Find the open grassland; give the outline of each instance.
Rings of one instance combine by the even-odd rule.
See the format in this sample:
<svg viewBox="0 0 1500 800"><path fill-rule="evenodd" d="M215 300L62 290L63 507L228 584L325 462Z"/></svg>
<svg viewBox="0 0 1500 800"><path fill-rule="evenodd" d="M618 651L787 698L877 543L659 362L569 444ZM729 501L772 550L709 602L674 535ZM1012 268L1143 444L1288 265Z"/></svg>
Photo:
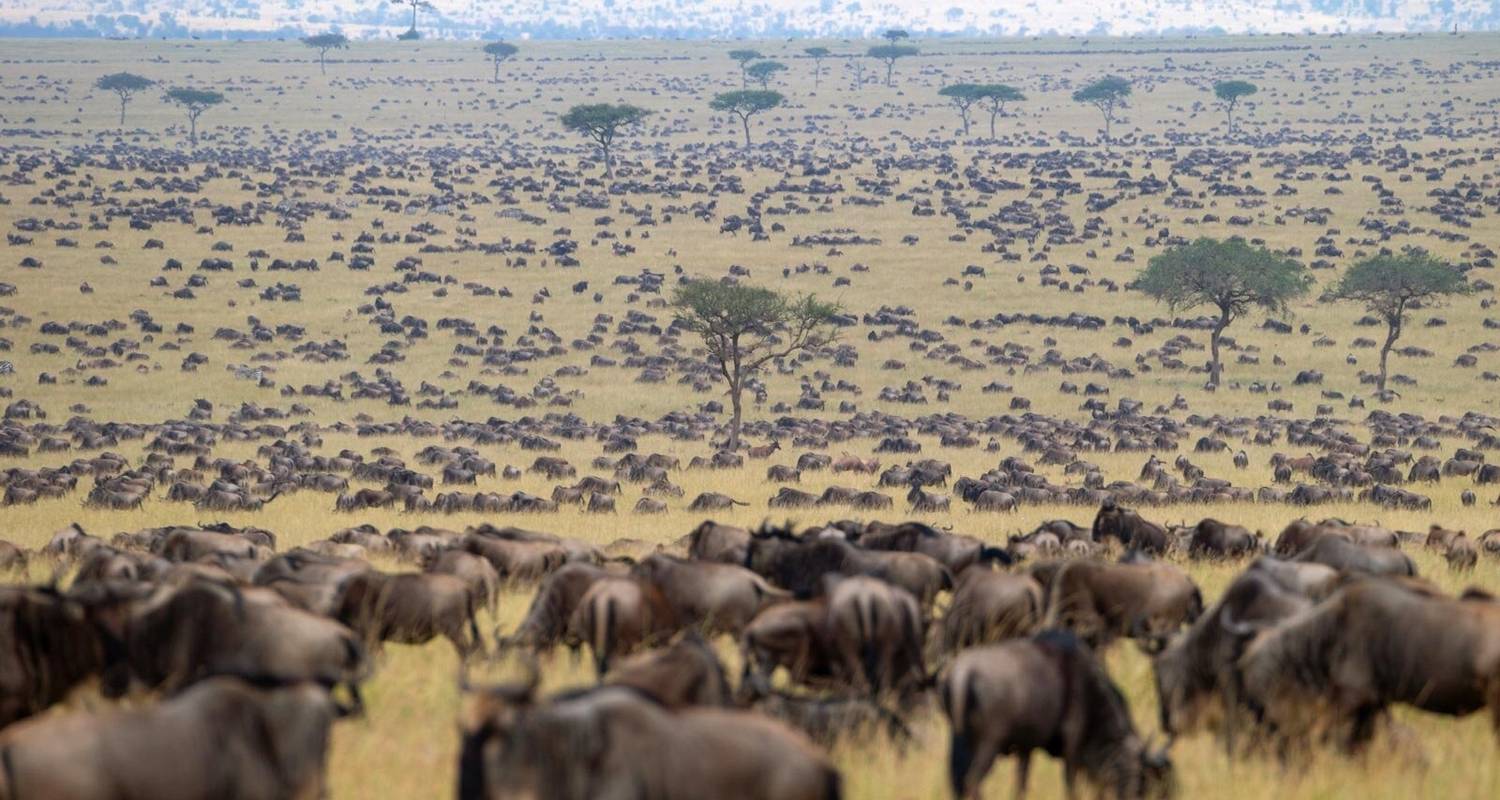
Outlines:
<svg viewBox="0 0 1500 800"><path fill-rule="evenodd" d="M724 401L720 383L697 390L676 371L648 384L637 367L591 365L592 355L690 355L695 343L617 326L636 311L664 329L671 318L656 296L613 281L645 271L717 278L740 266L750 282L835 299L856 317L899 306L940 341L870 334L890 329L862 322L843 331L859 359L842 365L823 352L765 375L766 396L747 411L752 442L781 437L776 420L849 419L838 403L907 419L948 414L975 420L1011 413L1011 397L1029 398L1032 413L1086 423L1092 416L1059 384L1096 382L1151 411L1183 398L1171 417L1326 417L1364 443L1371 409L1447 424L1465 412L1495 414L1492 289L1415 313L1392 363L1400 396L1379 406L1357 376L1375 363L1359 308L1316 303L1317 294L1353 259L1384 247L1423 246L1489 280L1484 249L1500 246L1495 158L1500 120L1500 36L934 42L898 64L893 88L873 63L858 88L844 58L827 58L818 89L800 42L753 45L792 66L778 86L790 103L753 123L756 148L741 149L739 127L707 110L708 97L740 85L727 43L526 43L495 82L476 45L363 43L331 57L326 78L297 43L4 42L0 60L0 228L33 241L0 247L0 281L15 287L0 328L14 372L0 377L10 400L31 400L59 427L71 417L148 424L185 419L197 398L213 401L215 423L258 424L241 405L291 412L274 425L307 424L323 454L387 447L407 461L441 436L357 435L359 423L575 415L589 426L660 418ZM202 512L157 494L135 511L83 507L83 493L0 509L0 537L34 549L72 521L97 534L218 520L272 529L284 550L363 522L382 528L510 523L605 545L624 538L669 545L704 519L686 500L712 490L750 503L714 517L748 527L767 519L814 523L846 512L770 510L764 468L813 448L900 463L873 434L816 448L787 441L769 463L672 474L685 493L663 516L630 515L641 487L627 484L618 515L409 514L397 509L335 514L333 494L300 490L256 512ZM1302 772L1257 759L1230 761L1207 734L1178 741L1172 751L1184 797L1500 797L1500 760L1488 718L1454 720L1400 712L1403 729L1357 761L1321 754ZM453 794L458 666L450 646L438 640L421 648L388 645L367 693L368 716L337 727L330 770L334 798L441 797ZM1205 331L1170 325L1171 313L1123 287L1158 249L1165 230L1178 237L1245 235L1313 262L1322 237L1338 251L1280 334L1255 313L1231 327L1224 388L1204 391ZM1176 504L1142 510L1171 524L1215 515L1270 535L1305 513L1421 531L1434 521L1475 535L1495 527L1494 488L1448 478L1414 487L1433 501L1426 512L1341 502L1309 509L1276 504ZM944 798L947 728L933 707L914 716L915 744L902 751L881 738L842 745L835 754L851 798ZM134 98L122 131L114 98L89 87L98 75L122 70L224 92L229 102L202 117L198 151L187 148L185 117L150 90ZM620 101L654 111L617 144L617 181L604 182L598 156L557 122L573 103ZM998 121L998 141L957 136L958 117L936 90L957 81L1009 82L1029 95ZM912 516L998 543L1051 517L1087 523L1093 508L1048 504L982 515L955 501L953 512ZM1253 488L1272 485L1271 454L1307 452L1284 441L1258 445L1229 435L1230 452L1186 454L1209 475ZM1097 112L1068 98L1084 82L1111 72L1133 80L1136 92L1110 152L1096 145ZM463 340L436 325L445 316L469 319L497 345L562 344L562 352L497 366L454 350ZM1108 660L1142 731L1157 730L1149 658L1121 643ZM974 476L1023 451L1013 438L945 449L935 435L912 432L923 453ZM305 395L300 387L374 378L380 368L405 386L414 404ZM1450 592L1472 585L1500 591L1500 559L1484 556L1472 574L1451 575L1440 557L1414 551L1420 571ZM1230 137L1208 86L1230 76L1261 85ZM395 316L427 320L427 336L381 330L361 307L390 281ZM1081 452L1109 480L1137 480L1145 452ZM125 321L140 308L164 328L43 333L45 323ZM997 314L1077 314L1101 317L1097 330L1027 321L976 327ZM591 682L592 669L560 653L545 664L548 689ZM548 494L556 483L529 472L517 481L485 476L467 490ZM641 435L638 452L706 457L709 441ZM530 588L508 591L483 631L510 631L526 609ZM1239 565L1184 563L1211 603ZM193 213L132 230L120 211L157 209L177 198ZM94 452L75 450L0 458L0 467L57 467ZM875 476L807 472L799 488L874 487ZM821 391L826 410L796 409L800 384L824 385L823 373L860 391ZM215 441L213 456L252 461L270 436ZM525 468L537 454L512 443L475 445L485 458ZM589 475L601 441L580 437L555 452ZM397 234L374 244L368 272L345 268L361 234ZM1035 796L1061 795L1059 772L1047 762L1031 780ZM348 359L313 359L295 349L308 342L342 342ZM500 404L469 386L505 384L535 404ZM880 243L798 246L797 239L836 231ZM319 259L318 271L269 272L271 259ZM720 226L755 209L766 238ZM883 402L877 394L916 382L923 402ZM297 303L263 298L278 280L301 288ZM573 239L578 266L563 266L547 246ZM139 463L146 442L128 439L109 449ZM1053 485L1078 486L1080 476L1037 464ZM403 282L408 257L441 282ZM991 776L987 797L1010 791L1004 763ZM247 223L214 221L221 207L246 209ZM232 272L196 271L205 258L230 259ZM195 275L207 275L190 300L171 296ZM1300 370L1324 372L1323 384L1292 385ZM1470 444L1448 431L1436 456ZM476 667L476 676L505 676L513 665ZM733 675L739 658L728 639L720 647ZM436 396L457 406L423 409L415 401ZM835 53L862 51L866 44L830 42ZM194 372L180 366L190 352L206 357ZM992 347L1025 358L994 364ZM1478 505L1461 506L1462 490L1478 490ZM1116 316L1164 323L1133 329ZM55 223L28 233L24 219Z"/></svg>

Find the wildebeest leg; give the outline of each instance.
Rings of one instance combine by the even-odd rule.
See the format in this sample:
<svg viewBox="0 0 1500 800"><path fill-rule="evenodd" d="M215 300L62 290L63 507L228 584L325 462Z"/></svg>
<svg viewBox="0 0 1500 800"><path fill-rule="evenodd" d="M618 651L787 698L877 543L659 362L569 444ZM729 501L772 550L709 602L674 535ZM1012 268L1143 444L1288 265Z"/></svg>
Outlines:
<svg viewBox="0 0 1500 800"><path fill-rule="evenodd" d="M1076 760L1072 757L1065 757L1064 761L1063 772L1065 792L1065 797L1069 800L1076 800L1077 775L1078 767Z"/></svg>
<svg viewBox="0 0 1500 800"><path fill-rule="evenodd" d="M1031 752L1027 750L1018 754L1015 775L1015 782L1014 797L1018 800L1023 800L1026 794L1029 775Z"/></svg>
<svg viewBox="0 0 1500 800"><path fill-rule="evenodd" d="M984 779L991 769L999 751L999 738L993 737L977 741L968 734L955 731L950 741L950 757L949 761L950 781L956 800L972 800L980 796L979 791Z"/></svg>

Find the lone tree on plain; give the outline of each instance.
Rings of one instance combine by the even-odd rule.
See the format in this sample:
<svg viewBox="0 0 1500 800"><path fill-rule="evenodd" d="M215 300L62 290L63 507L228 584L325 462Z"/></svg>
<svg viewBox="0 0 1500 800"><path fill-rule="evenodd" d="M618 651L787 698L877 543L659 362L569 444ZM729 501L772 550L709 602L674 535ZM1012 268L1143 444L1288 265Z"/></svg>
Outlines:
<svg viewBox="0 0 1500 800"><path fill-rule="evenodd" d="M939 95L948 98L959 111L963 125L963 132L966 137L970 134L970 111L973 105L982 99L985 87L978 84L966 83L960 83L943 87L939 91Z"/></svg>
<svg viewBox="0 0 1500 800"><path fill-rule="evenodd" d="M1216 307L1219 311L1210 339L1211 357L1209 386L1218 387L1221 377L1220 340L1225 329L1238 317L1255 307L1277 314L1285 314L1290 301L1305 294L1313 282L1302 263L1249 244L1239 238L1224 240L1201 238L1189 244L1170 249L1152 258L1137 280L1136 287L1156 300L1166 303L1174 312L1204 305Z"/></svg>
<svg viewBox="0 0 1500 800"><path fill-rule="evenodd" d="M1469 293L1472 289L1461 272L1446 262L1419 249L1409 248L1398 254L1382 254L1358 261L1347 270L1336 284L1322 296L1324 301L1349 301L1363 304L1368 312L1380 318L1387 326L1387 335L1380 352L1380 369L1377 386L1380 391L1386 390L1388 355L1402 333L1407 311L1444 296Z"/></svg>
<svg viewBox="0 0 1500 800"><path fill-rule="evenodd" d="M752 62L761 60L763 57L759 51L751 49L737 49L729 51L728 56L737 62L742 74L742 88L748 88L748 82L747 67Z"/></svg>
<svg viewBox="0 0 1500 800"><path fill-rule="evenodd" d="M598 144L605 162L606 176L613 178L611 145L620 129L638 122L652 112L629 104L585 104L572 107L560 120L566 129L583 134Z"/></svg>
<svg viewBox="0 0 1500 800"><path fill-rule="evenodd" d="M786 65L779 62L766 60L754 63L747 68L746 73L749 78L757 80L763 90L767 89L770 79L778 73L787 70Z"/></svg>
<svg viewBox="0 0 1500 800"><path fill-rule="evenodd" d="M302 44L317 50L319 55L321 73L326 75L326 55L329 50L338 49L346 49L350 42L344 34L333 32L318 34L301 38Z"/></svg>
<svg viewBox="0 0 1500 800"><path fill-rule="evenodd" d="M898 59L915 55L920 51L916 47L904 45L889 44L873 46L868 51L868 56L884 62L886 67L886 77L885 84L888 88L893 85L893 70L895 63Z"/></svg>
<svg viewBox="0 0 1500 800"><path fill-rule="evenodd" d="M815 81L815 90L820 86L821 72L822 71L821 64L823 59L831 55L829 48L820 46L813 46L804 49L804 53L809 57L813 59L815 63L815 69L814 73Z"/></svg>
<svg viewBox="0 0 1500 800"><path fill-rule="evenodd" d="M182 107L186 111L190 125L190 141L192 146L196 147L197 141L196 124L199 116L207 110L226 101L224 96L216 91L182 87L169 89L166 95L167 100Z"/></svg>
<svg viewBox="0 0 1500 800"><path fill-rule="evenodd" d="M493 81L498 82L501 63L517 53L518 49L515 45L502 41L495 41L484 44L483 51L492 60L494 69Z"/></svg>
<svg viewBox="0 0 1500 800"><path fill-rule="evenodd" d="M399 35L397 39L404 40L416 40L420 38L420 34L417 27L418 15L418 10L435 10L435 6L427 0L399 0L405 4L410 5L412 10L411 23L409 30Z"/></svg>
<svg viewBox="0 0 1500 800"><path fill-rule="evenodd" d="M1225 108L1228 128L1230 133L1234 133L1234 111L1236 106L1241 99L1256 94L1259 89L1255 84L1241 80L1217 81L1213 87L1215 95L1223 104Z"/></svg>
<svg viewBox="0 0 1500 800"><path fill-rule="evenodd" d="M95 87L100 90L113 92L118 96L120 104L120 111L119 124L123 127L125 120L126 108L134 93L153 87L155 82L143 76L126 72L103 75L95 82Z"/></svg>
<svg viewBox="0 0 1500 800"><path fill-rule="evenodd" d="M776 91L764 90L739 90L716 95L710 104L710 108L716 111L726 112L739 118L744 128L746 149L751 147L750 118L755 114L782 105L785 97Z"/></svg>
<svg viewBox="0 0 1500 800"><path fill-rule="evenodd" d="M701 336L710 358L727 381L732 410L728 444L730 451L738 448L742 422L742 398L746 380L761 370L767 363L801 351L823 347L837 338L833 319L840 309L835 305L821 302L812 295L789 298L769 289L704 280L691 280L677 286L672 302L676 325Z"/></svg>
<svg viewBox="0 0 1500 800"><path fill-rule="evenodd" d="M990 137L991 141L996 138L995 124L997 117L1004 112L1005 104L1009 102L1017 102L1025 100L1025 95L1014 87L1004 84L981 84L980 100L989 109Z"/></svg>
<svg viewBox="0 0 1500 800"><path fill-rule="evenodd" d="M1117 110L1127 107L1132 90L1129 81L1117 76L1109 76L1096 81L1074 92L1072 98L1077 102L1093 105L1102 113L1104 121L1104 139L1107 147L1111 141L1111 129Z"/></svg>
<svg viewBox="0 0 1500 800"><path fill-rule="evenodd" d="M882 38L893 44L910 38L910 34L903 29L888 29L882 34Z"/></svg>

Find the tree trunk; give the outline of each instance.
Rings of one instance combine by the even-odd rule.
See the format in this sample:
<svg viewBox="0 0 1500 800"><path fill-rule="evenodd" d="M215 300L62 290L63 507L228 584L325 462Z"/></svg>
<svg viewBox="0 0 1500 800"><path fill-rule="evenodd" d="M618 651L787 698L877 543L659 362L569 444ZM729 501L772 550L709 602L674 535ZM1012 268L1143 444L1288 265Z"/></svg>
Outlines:
<svg viewBox="0 0 1500 800"><path fill-rule="evenodd" d="M494 60L494 65L493 82L498 82L498 76L500 65L500 61L498 58Z"/></svg>
<svg viewBox="0 0 1500 800"><path fill-rule="evenodd" d="M744 129L745 141L745 145L747 149L751 148L751 136L749 123L750 115L743 115L742 120Z"/></svg>
<svg viewBox="0 0 1500 800"><path fill-rule="evenodd" d="M821 60L815 60L815 90L820 87L821 69Z"/></svg>
<svg viewBox="0 0 1500 800"><path fill-rule="evenodd" d="M732 452L737 451L739 445L742 422L742 398L743 386L740 380L731 382L730 389L732 413L727 449Z"/></svg>
<svg viewBox="0 0 1500 800"><path fill-rule="evenodd" d="M321 74L326 75L326 50L320 50L320 68Z"/></svg>
<svg viewBox="0 0 1500 800"><path fill-rule="evenodd" d="M1222 312L1211 334L1211 343L1210 386L1216 388L1220 385L1222 368L1220 356L1220 342L1222 334L1230 322L1230 315L1226 312Z"/></svg>
<svg viewBox="0 0 1500 800"><path fill-rule="evenodd" d="M996 119L999 113L997 109L992 109L991 112L989 121L990 137L991 141L996 140Z"/></svg>
<svg viewBox="0 0 1500 800"><path fill-rule="evenodd" d="M1380 367L1377 386L1379 391L1383 392L1386 388L1388 373L1388 354L1401 334L1401 326L1400 321L1388 324L1388 334L1380 354Z"/></svg>
<svg viewBox="0 0 1500 800"><path fill-rule="evenodd" d="M968 137L970 133L970 115L969 110L966 106L960 109L963 127L965 137Z"/></svg>
<svg viewBox="0 0 1500 800"><path fill-rule="evenodd" d="M190 142L193 147L196 147L197 142L196 131L196 114L189 113L190 127Z"/></svg>
<svg viewBox="0 0 1500 800"><path fill-rule="evenodd" d="M886 80L885 85L890 88L893 85L892 78L894 63L894 59L892 59L887 61L886 68Z"/></svg>
<svg viewBox="0 0 1500 800"><path fill-rule="evenodd" d="M606 177L613 178L612 163L612 158L609 144L602 144L601 146L606 168Z"/></svg>
<svg viewBox="0 0 1500 800"><path fill-rule="evenodd" d="M416 2L412 2L412 13L411 30L416 32L417 26L417 12L418 8Z"/></svg>
<svg viewBox="0 0 1500 800"><path fill-rule="evenodd" d="M1229 133L1232 135L1234 131L1233 116L1234 105L1232 102L1226 105L1226 120Z"/></svg>
<svg viewBox="0 0 1500 800"><path fill-rule="evenodd" d="M120 98L120 109L119 124L123 129L125 122L127 99L123 94Z"/></svg>
<svg viewBox="0 0 1500 800"><path fill-rule="evenodd" d="M1111 131L1112 121L1110 112L1106 111L1104 114L1104 120L1105 126L1104 137L1107 149L1111 142Z"/></svg>

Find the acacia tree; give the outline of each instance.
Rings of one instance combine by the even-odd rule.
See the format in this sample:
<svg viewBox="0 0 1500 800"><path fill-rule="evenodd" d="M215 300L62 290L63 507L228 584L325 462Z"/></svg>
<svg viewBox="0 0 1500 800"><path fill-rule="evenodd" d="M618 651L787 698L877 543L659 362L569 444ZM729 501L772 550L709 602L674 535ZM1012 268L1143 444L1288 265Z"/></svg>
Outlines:
<svg viewBox="0 0 1500 800"><path fill-rule="evenodd" d="M763 90L767 89L770 80L775 74L787 70L787 66L779 62L767 60L757 62L749 66L746 72L749 78L757 80Z"/></svg>
<svg viewBox="0 0 1500 800"><path fill-rule="evenodd" d="M820 86L821 72L821 63L823 59L832 54L828 47L814 46L803 49L805 54L813 59L815 63L815 90Z"/></svg>
<svg viewBox="0 0 1500 800"><path fill-rule="evenodd" d="M903 45L890 44L873 46L868 51L868 56L884 62L886 66L886 77L885 84L888 88L893 85L892 80L894 64L898 59L915 55L919 52L917 47Z"/></svg>
<svg viewBox="0 0 1500 800"><path fill-rule="evenodd" d="M1098 80L1074 92L1072 96L1074 101L1093 105L1103 114L1104 124L1104 139L1107 147L1111 141L1111 129L1117 110L1127 107L1132 85L1126 79L1116 76L1110 76Z"/></svg>
<svg viewBox="0 0 1500 800"><path fill-rule="evenodd" d="M125 120L126 108L134 93L153 87L155 82L143 76L126 72L103 75L95 82L95 87L100 90L113 92L118 96L120 104L120 113L119 124L123 127Z"/></svg>
<svg viewBox="0 0 1500 800"><path fill-rule="evenodd" d="M1380 353L1380 368L1377 387L1382 391L1386 389L1388 356L1394 344L1401 337L1407 311L1438 298L1472 291L1463 274L1446 262L1420 249L1409 248L1398 254L1381 254L1357 262L1346 271L1337 283L1322 296L1324 301L1349 301L1363 304L1368 312L1379 317L1387 326L1387 335Z"/></svg>
<svg viewBox="0 0 1500 800"><path fill-rule="evenodd" d="M500 66L502 62L516 54L519 50L515 45L502 41L493 41L484 45L483 52L489 56L493 63L494 70L493 81L498 83Z"/></svg>
<svg viewBox="0 0 1500 800"><path fill-rule="evenodd" d="M789 298L769 289L705 280L690 280L679 285L674 294L675 325L702 337L709 356L727 382L732 411L728 445L730 451L738 448L742 422L742 398L746 381L770 362L804 350L821 348L837 338L833 319L840 309L836 305L822 302L812 295Z"/></svg>
<svg viewBox="0 0 1500 800"><path fill-rule="evenodd" d="M326 53L333 49L346 49L350 42L345 35L335 32L329 32L301 38L303 44L317 50L319 55L321 73L326 75Z"/></svg>
<svg viewBox="0 0 1500 800"><path fill-rule="evenodd" d="M882 34L882 38L893 44L910 38L910 34L906 31L902 29L888 29Z"/></svg>
<svg viewBox="0 0 1500 800"><path fill-rule="evenodd" d="M400 0L400 2L407 4L411 6L411 25L409 30L397 37L402 40L415 40L420 38L420 34L417 28L418 14L419 9L431 10L435 10L435 6L427 0Z"/></svg>
<svg viewBox="0 0 1500 800"><path fill-rule="evenodd" d="M1003 113L1006 102L1017 102L1025 100L1025 95L1014 87L1004 84L985 84L980 86L980 101L986 105L990 113L989 121L990 125L990 139L994 140L996 136L995 125L997 117Z"/></svg>
<svg viewBox="0 0 1500 800"><path fill-rule="evenodd" d="M1209 386L1218 387L1221 376L1220 342L1223 331L1239 316L1256 307L1277 314L1285 314L1290 301L1306 293L1313 281L1302 263L1249 244L1239 238L1220 240L1201 238L1191 243L1170 249L1152 258L1135 283L1137 288L1175 311L1205 305L1216 307L1219 313L1211 334L1211 370Z"/></svg>
<svg viewBox="0 0 1500 800"><path fill-rule="evenodd" d="M750 63L756 61L761 60L763 57L759 51L751 49L736 49L728 52L728 56L737 62L742 74L742 88L748 88L748 81L747 68Z"/></svg>
<svg viewBox="0 0 1500 800"><path fill-rule="evenodd" d="M959 111L963 125L963 133L966 138L970 132L970 108L982 99L984 87L978 84L966 83L960 83L943 87L939 91L939 95L948 98Z"/></svg>
<svg viewBox="0 0 1500 800"><path fill-rule="evenodd" d="M1241 80L1217 81L1213 87L1215 95L1224 105L1229 133L1234 133L1234 121L1233 114L1236 106L1240 99L1256 94L1259 89L1255 84Z"/></svg>
<svg viewBox="0 0 1500 800"><path fill-rule="evenodd" d="M777 92L766 90L739 90L716 95L710 103L710 108L716 111L726 112L740 119L744 129L746 149L751 147L750 126L750 117L757 113L779 106L784 102L784 96Z"/></svg>
<svg viewBox="0 0 1500 800"><path fill-rule="evenodd" d="M166 96L167 100L182 107L186 111L190 124L190 141L192 146L196 147L197 141L196 124L199 116L207 110L226 101L224 96L216 91L182 87L176 87L168 90Z"/></svg>
<svg viewBox="0 0 1500 800"><path fill-rule="evenodd" d="M606 176L613 178L611 145L620 129L638 122L652 112L629 104L586 104L573 106L560 120L566 129L583 134L599 145L605 162Z"/></svg>

